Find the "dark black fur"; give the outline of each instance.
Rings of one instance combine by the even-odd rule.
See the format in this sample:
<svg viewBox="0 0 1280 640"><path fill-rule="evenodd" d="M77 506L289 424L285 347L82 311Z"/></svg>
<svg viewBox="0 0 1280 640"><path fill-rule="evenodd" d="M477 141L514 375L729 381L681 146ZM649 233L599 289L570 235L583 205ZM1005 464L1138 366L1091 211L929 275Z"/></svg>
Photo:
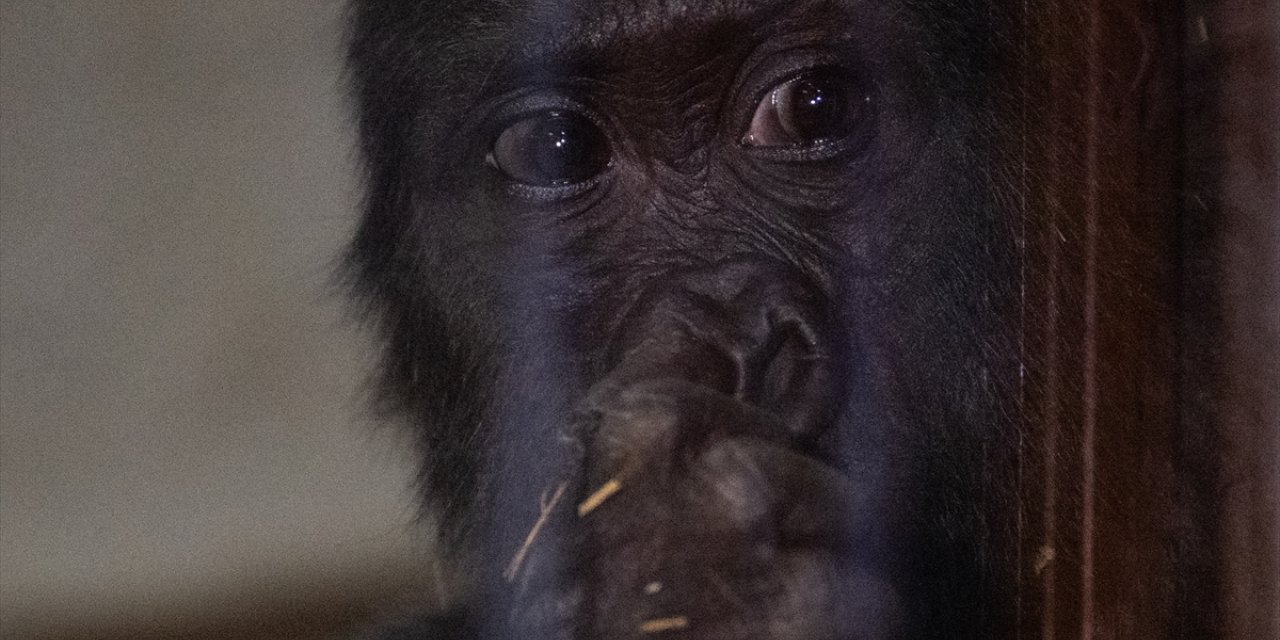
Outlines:
<svg viewBox="0 0 1280 640"><path fill-rule="evenodd" d="M350 254L358 290L385 337L384 400L413 422L421 443L427 507L441 514L452 555L476 579L468 614L449 625L492 636L640 637L635 622L685 615L687 638L978 637L1008 631L1012 585L1008 493L1014 465L1017 309L1015 223L1005 188L1015 119L1004 88L1013 30L999 8L974 0L638 2L355 0L350 50L367 184L366 210ZM738 142L763 89L819 62L851 70L868 89L872 105L848 151L817 162L751 152ZM610 138L613 165L588 190L559 200L513 183L485 161L495 137L514 117L547 106L588 111ZM840 515L828 538L801 550L759 537L745 514L760 506L767 520ZM578 518L571 508L634 459L645 459L642 474L590 516ZM501 576L559 481L568 491L511 582ZM779 504L716 502L745 483L767 494L778 486ZM636 590L657 580L667 589L657 596ZM796 392L796 375L818 381ZM812 607L786 603L801 592Z"/></svg>

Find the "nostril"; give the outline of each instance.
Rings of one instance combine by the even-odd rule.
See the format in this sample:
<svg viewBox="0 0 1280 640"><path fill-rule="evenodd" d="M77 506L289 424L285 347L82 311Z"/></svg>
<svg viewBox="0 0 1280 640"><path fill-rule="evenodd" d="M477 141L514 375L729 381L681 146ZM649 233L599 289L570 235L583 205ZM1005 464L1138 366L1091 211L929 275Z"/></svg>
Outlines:
<svg viewBox="0 0 1280 640"><path fill-rule="evenodd" d="M820 432L832 418L836 394L833 385L830 356L823 348L811 325L794 316L772 324L768 337L754 357L754 367L739 374L746 374L745 392L740 399L780 416L784 416L792 434L798 437L812 436Z"/></svg>
<svg viewBox="0 0 1280 640"><path fill-rule="evenodd" d="M783 330L771 339L764 354L764 365L759 377L755 392L758 404L765 408L781 413L783 408L777 405L784 401L813 365L812 346L793 330Z"/></svg>

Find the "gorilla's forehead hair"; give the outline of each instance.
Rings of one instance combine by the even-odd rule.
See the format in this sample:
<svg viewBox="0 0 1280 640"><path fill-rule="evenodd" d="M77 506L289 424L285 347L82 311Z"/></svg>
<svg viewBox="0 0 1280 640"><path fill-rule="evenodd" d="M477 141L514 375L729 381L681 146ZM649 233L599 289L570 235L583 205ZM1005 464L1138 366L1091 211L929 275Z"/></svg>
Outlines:
<svg viewBox="0 0 1280 640"><path fill-rule="evenodd" d="M596 56L608 51L615 60L630 47L639 58L659 53L644 46L653 45L668 50L687 44L716 46L705 37L712 32L746 34L771 25L784 30L787 22L811 25L815 23L802 17L825 13L827 24L856 19L862 0L725 0L713 1L631 0L603 0L580 2L574 0L462 2L428 2L396 0L354 0L359 33L377 38L369 41L385 54L394 50L423 56L416 67L445 78L450 63L484 56L499 69L517 70Z"/></svg>
<svg viewBox="0 0 1280 640"><path fill-rule="evenodd" d="M478 67L487 82L497 81L504 72L512 75L585 60L606 60L620 64L643 63L656 57L680 54L692 67L727 44L747 47L752 36L783 34L819 26L830 36L832 31L858 32L862 38L877 37L895 40L876 44L912 48L939 61L939 71L958 74L957 82L970 86L1000 58L995 53L1013 32L1008 18L1013 3L985 0L717 0L542 0L501 0L462 2L407 0L352 0L353 19L351 54L357 82L375 78L390 93L406 99L405 91L426 85L440 90L461 77L471 82Z"/></svg>
<svg viewBox="0 0 1280 640"><path fill-rule="evenodd" d="M698 40L701 35L725 25L733 25L744 31L798 16L816 13L849 12L860 0L810 2L778 0L729 0L698 2L660 0L608 1L587 3L558 0L554 2L508 3L498 26L509 34L528 38L521 54L533 57L553 58L572 53L574 49L605 50L617 43L650 43L670 46L677 43L677 39Z"/></svg>
<svg viewBox="0 0 1280 640"><path fill-rule="evenodd" d="M552 52L567 46L588 46L622 40L641 41L677 34L696 33L724 22L757 26L787 15L851 9L865 0L720 0L716 1L628 0L597 0L589 3L573 0L501 1L462 3L460 10L445 9L434 17L442 28L443 42L466 40L478 35L528 36L530 40L520 44Z"/></svg>

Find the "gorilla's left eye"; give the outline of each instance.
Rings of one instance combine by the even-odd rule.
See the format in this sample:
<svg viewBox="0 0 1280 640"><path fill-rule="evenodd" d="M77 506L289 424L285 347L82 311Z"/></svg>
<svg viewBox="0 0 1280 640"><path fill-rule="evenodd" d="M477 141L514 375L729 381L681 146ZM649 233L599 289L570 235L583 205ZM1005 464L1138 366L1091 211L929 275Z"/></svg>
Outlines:
<svg viewBox="0 0 1280 640"><path fill-rule="evenodd" d="M846 137L853 132L869 110L870 96L851 74L840 69L824 68L810 71L777 85L767 93L755 109L748 130L741 140L743 145L754 147L811 147Z"/></svg>
<svg viewBox="0 0 1280 640"><path fill-rule="evenodd" d="M514 123L499 134L489 155L489 162L515 181L529 185L547 187L566 186L582 182L603 171L608 164L611 154L606 136L593 122L583 115L567 111L550 110L536 113Z"/></svg>

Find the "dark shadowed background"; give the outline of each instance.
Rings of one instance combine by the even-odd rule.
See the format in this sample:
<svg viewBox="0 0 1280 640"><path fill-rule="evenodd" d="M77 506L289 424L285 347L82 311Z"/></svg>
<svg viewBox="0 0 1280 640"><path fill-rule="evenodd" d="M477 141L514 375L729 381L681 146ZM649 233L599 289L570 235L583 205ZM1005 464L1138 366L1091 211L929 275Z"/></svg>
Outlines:
<svg viewBox="0 0 1280 640"><path fill-rule="evenodd" d="M426 575L415 559L407 457L401 440L365 419L360 390L369 359L332 283L335 260L354 220L353 151L341 84L340 1L5 0L0 6L0 226L0 627L3 637L307 637L350 624Z"/></svg>

